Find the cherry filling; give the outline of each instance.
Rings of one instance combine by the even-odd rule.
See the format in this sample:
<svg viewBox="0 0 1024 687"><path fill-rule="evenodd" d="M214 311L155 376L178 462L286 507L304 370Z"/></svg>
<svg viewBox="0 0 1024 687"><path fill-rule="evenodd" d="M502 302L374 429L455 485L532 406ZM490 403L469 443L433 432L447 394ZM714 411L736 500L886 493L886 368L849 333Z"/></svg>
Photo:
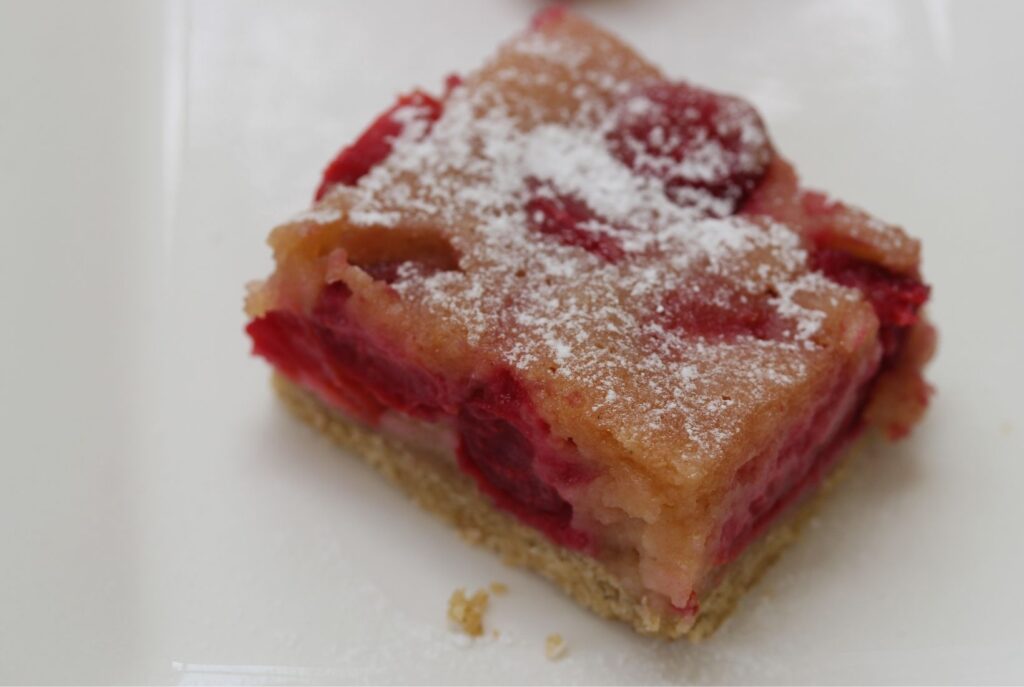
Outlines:
<svg viewBox="0 0 1024 687"><path fill-rule="evenodd" d="M707 193L721 203L712 211L729 215L759 182L765 173L772 154L767 135L755 110L743 101L693 87L684 83L662 82L645 87L621 103L607 141L611 153L638 174L656 177L663 182L666 195L680 205L698 204ZM614 234L626 228L612 226L578 198L555 192L539 180L532 179L527 183L532 193L525 207L531 229L554 237L564 244L580 247L611 263L619 262L625 255L621 240ZM559 18L561 14L539 14L535 29Z"/></svg>
<svg viewBox="0 0 1024 687"><path fill-rule="evenodd" d="M528 183L532 194L526 205L527 218L532 229L555 238L564 245L577 246L613 264L623 258L625 253L620 240L610 233L620 229L613 227L593 211L586 203L570 195L557 193L535 179Z"/></svg>
<svg viewBox="0 0 1024 687"><path fill-rule="evenodd" d="M688 284L686 288L671 292L663 299L660 320L665 329L689 337L697 337L712 341L732 341L744 335L763 340L775 339L781 336L789 324L770 304L771 293L756 294L740 290L737 286L708 274L704 279Z"/></svg>
<svg viewBox="0 0 1024 687"><path fill-rule="evenodd" d="M929 297L930 288L918 280L904 275L898 275L880 266L860 260L846 252L818 244L811 253L811 265L839 284L858 289L873 307L880 323L879 335L885 354L883 365L888 364L897 358L910 327L919 320L918 312Z"/></svg>
<svg viewBox="0 0 1024 687"><path fill-rule="evenodd" d="M781 512L807 490L821 481L841 455L843 450L863 429L861 413L870 379L876 374L877 365L869 361L863 370L840 372L832 386L806 415L791 428L779 446L772 453L758 456L750 460L738 471L734 488L739 496L721 528L715 554L715 563L720 565L732 561L755 539L762 534Z"/></svg>
<svg viewBox="0 0 1024 687"><path fill-rule="evenodd" d="M556 23L562 20L568 14L568 8L560 4L554 4L536 13L531 20L531 28L534 30L541 30L548 26Z"/></svg>
<svg viewBox="0 0 1024 687"><path fill-rule="evenodd" d="M558 494L557 487L578 485L591 478L573 459L574 448L557 446L545 422L537 415L524 389L508 371L500 371L485 380L447 380L415 363L402 352L354 323L347 311L350 290L341 282L326 286L309 318L285 311L272 311L252 321L246 329L254 342L254 352L270 361L279 371L365 423L376 426L385 411L394 410L425 420L453 422L458 437L457 462L497 504L566 547L585 549L590 543L585 534L572 528L573 507Z"/></svg>
<svg viewBox="0 0 1024 687"><path fill-rule="evenodd" d="M734 559L775 520L784 509L822 480L847 445L864 430L864 407L880 373L896 364L900 358L911 328L919 319L918 311L928 298L929 288L914 278L896 274L882 267L861 260L845 252L818 244L811 249L811 265L836 282L860 290L873 307L879 319L879 339L882 346L882 356L879 364L860 374L847 373L819 403L815 411L793 428L762 474L754 474L766 457L752 459L737 475L738 487L748 494L730 514L721 529L715 550L716 563L724 564ZM722 331L738 330L762 338L763 318L745 306L724 317ZM705 328L719 317L715 309L703 315L706 305L691 310L683 327Z"/></svg>
<svg viewBox="0 0 1024 687"><path fill-rule="evenodd" d="M375 166L390 155L395 138L402 133L410 117L424 121L429 126L441 116L443 109L442 103L426 93L417 91L401 96L393 106L378 117L359 137L356 141L342 150L324 171L322 181L315 194L315 200L320 200L330 188L336 185L354 185Z"/></svg>
<svg viewBox="0 0 1024 687"><path fill-rule="evenodd" d="M344 283L338 282L325 287L314 309L312 318L323 342L327 354L336 366L358 381L360 386L373 396L382 407L397 410L418 418L433 420L453 404L452 392L441 377L428 372L420 366L404 361L401 353L376 340L349 317L345 306L352 293Z"/></svg>
<svg viewBox="0 0 1024 687"><path fill-rule="evenodd" d="M246 329L254 343L254 353L267 359L282 373L317 392L328 401L367 423L375 424L385 410L394 409L422 419L433 420L452 405L451 392L444 380L418 366L405 362L396 350L390 350L353 323L346 313L344 305L350 295L348 288L340 282L325 287L310 318L286 311L272 311L250 323Z"/></svg>
<svg viewBox="0 0 1024 687"><path fill-rule="evenodd" d="M498 505L512 512L525 522L545 532L558 543L573 548L584 549L589 544L586 535L571 528L572 508L558 493L552 485L572 486L587 481L590 476L576 464L566 459L552 446L547 425L535 414L524 390L507 371L502 371L484 383L473 387L458 409L456 425L460 440L458 450L459 464Z"/></svg>
<svg viewBox="0 0 1024 687"><path fill-rule="evenodd" d="M782 213L781 221L792 220L799 225L807 219L814 219L815 231L806 237L811 267L837 283L859 290L873 308L879 321L879 341L882 347L881 361L870 372L838 384L811 415L791 431L764 474L756 479L752 473L764 458L754 459L738 473L737 480L751 495L726 518L719 537L715 561L721 564L731 561L776 518L778 514L823 478L847 445L865 429L864 410L880 374L898 363L906 346L911 329L919 320L919 311L930 295L930 288L914 276L899 274L844 250L842 239L830 231L822 205L814 194L804 194L797 217L785 216L787 203L758 203L766 214ZM798 191L794 181L792 188L783 192L782 198L794 199ZM753 322L752 332L756 337L758 319L749 317L740 317L741 323ZM762 212L748 208L744 213L757 214Z"/></svg>
<svg viewBox="0 0 1024 687"><path fill-rule="evenodd" d="M704 191L726 203L728 214L757 185L764 174L772 155L768 138L757 112L744 101L697 88L685 83L658 82L643 89L621 103L617 123L607 138L612 153L637 173L657 177L664 182L667 195L676 202L689 206L697 200L692 190Z"/></svg>

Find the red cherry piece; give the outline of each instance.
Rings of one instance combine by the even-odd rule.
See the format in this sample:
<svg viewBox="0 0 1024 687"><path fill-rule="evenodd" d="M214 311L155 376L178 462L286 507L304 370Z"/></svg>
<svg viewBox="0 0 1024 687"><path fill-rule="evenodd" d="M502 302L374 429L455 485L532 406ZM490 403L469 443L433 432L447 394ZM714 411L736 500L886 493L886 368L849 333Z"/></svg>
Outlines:
<svg viewBox="0 0 1024 687"><path fill-rule="evenodd" d="M617 124L607 137L614 155L634 171L661 179L670 198L677 203L688 205L699 203L701 191L724 203L718 205L716 214L730 214L756 186L764 174L773 154L767 134L757 113L747 102L680 83L661 82L648 87L624 100L621 105Z"/></svg>
<svg viewBox="0 0 1024 687"><path fill-rule="evenodd" d="M544 532L555 541L570 548L585 549L591 544L586 535L572 527L573 507L561 497L555 487L583 484L593 476L567 457L573 455L553 444L547 424L538 416L523 386L507 371L500 371L485 380L450 380L433 373L356 325L347 312L351 291L339 281L324 288L310 316L276 310L252 321L246 329L253 340L255 353L268 359L283 373L318 392L323 397L372 426L389 409L427 420L450 418L458 436L458 464L498 506Z"/></svg>
<svg viewBox="0 0 1024 687"><path fill-rule="evenodd" d="M672 292L662 302L661 322L666 329L688 337L698 337L713 341L730 341L742 336L750 336L763 340L776 339L784 333L787 323L769 303L770 294L756 294L739 291L727 282L706 279L690 284L684 289Z"/></svg>
<svg viewBox="0 0 1024 687"><path fill-rule="evenodd" d="M618 229L605 221L588 207L584 202L570 195L556 193L539 183L535 182L530 185L534 188L534 193L527 203L525 208L531 228L544 234L555 237L564 245L577 246L600 257L611 264L624 258L625 252L619 239L609 233Z"/></svg>
<svg viewBox="0 0 1024 687"><path fill-rule="evenodd" d="M425 93L417 91L400 97L394 105L375 120L359 137L356 141L342 150L324 171L321 183L315 194L315 200L320 200L329 189L337 184L353 186L375 166L388 157L392 150L394 139L400 135L405 127L402 114L413 107L414 118L425 122L430 125L442 115L443 103Z"/></svg>

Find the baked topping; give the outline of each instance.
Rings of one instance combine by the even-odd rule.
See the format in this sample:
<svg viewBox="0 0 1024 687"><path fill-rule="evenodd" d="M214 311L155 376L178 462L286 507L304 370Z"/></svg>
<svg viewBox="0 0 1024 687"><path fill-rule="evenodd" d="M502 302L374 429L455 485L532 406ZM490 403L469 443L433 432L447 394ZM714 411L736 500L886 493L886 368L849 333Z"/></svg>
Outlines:
<svg viewBox="0 0 1024 687"><path fill-rule="evenodd" d="M528 385L568 384L581 401L580 415L600 417L623 444L664 463L709 460L750 439L747 421L779 393L813 384L812 372L828 355L821 337L852 319L872 326L855 293L811 270L803 237L781 223L733 213L762 174L771 151L756 114L742 102L681 84L669 84L614 39L578 40L573 16L556 18L510 42L493 63L452 90L439 107L426 100L401 103L381 119L405 125L397 135L388 127L390 154L352 185L335 187L318 208L337 210L338 218L322 223L307 219L288 228L308 245L327 235L421 230L442 236L458 259L457 269L424 271L414 259L370 272L392 285L409 317L431 321L523 377Z"/></svg>

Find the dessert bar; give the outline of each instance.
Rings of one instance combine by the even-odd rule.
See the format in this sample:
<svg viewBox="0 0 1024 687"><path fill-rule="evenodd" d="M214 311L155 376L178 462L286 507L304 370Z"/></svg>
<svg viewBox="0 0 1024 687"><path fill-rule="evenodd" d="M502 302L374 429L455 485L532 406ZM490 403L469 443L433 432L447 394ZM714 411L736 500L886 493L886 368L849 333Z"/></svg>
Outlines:
<svg viewBox="0 0 1024 687"><path fill-rule="evenodd" d="M250 289L246 307L254 350L274 367L276 388L293 411L381 470L425 507L449 519L470 539L549 577L585 606L653 635L699 637L713 629L741 593L794 535L802 515L856 437L873 428L894 439L907 433L925 409L930 389L920 374L932 351L935 334L920 312L930 293L919 272L919 243L898 228L847 204L802 186L793 168L776 150L757 111L743 100L667 77L613 36L563 8L544 11L477 71L448 79L441 94L414 91L401 97L328 165L312 206L269 236L277 269Z"/></svg>

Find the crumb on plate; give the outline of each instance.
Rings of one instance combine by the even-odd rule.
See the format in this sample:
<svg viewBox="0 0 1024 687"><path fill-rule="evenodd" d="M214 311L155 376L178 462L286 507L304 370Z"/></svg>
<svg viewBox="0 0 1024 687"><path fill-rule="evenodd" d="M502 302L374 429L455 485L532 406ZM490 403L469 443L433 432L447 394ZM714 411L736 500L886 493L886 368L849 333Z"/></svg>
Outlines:
<svg viewBox="0 0 1024 687"><path fill-rule="evenodd" d="M478 590L468 597L464 589L460 588L454 591L449 600L447 616L452 621L466 634L472 637L480 637L483 633L483 616L489 601L488 592L482 589Z"/></svg>
<svg viewBox="0 0 1024 687"><path fill-rule="evenodd" d="M553 661L561 658L567 653L567 646L562 636L556 632L547 636L545 643L545 654L548 659Z"/></svg>

